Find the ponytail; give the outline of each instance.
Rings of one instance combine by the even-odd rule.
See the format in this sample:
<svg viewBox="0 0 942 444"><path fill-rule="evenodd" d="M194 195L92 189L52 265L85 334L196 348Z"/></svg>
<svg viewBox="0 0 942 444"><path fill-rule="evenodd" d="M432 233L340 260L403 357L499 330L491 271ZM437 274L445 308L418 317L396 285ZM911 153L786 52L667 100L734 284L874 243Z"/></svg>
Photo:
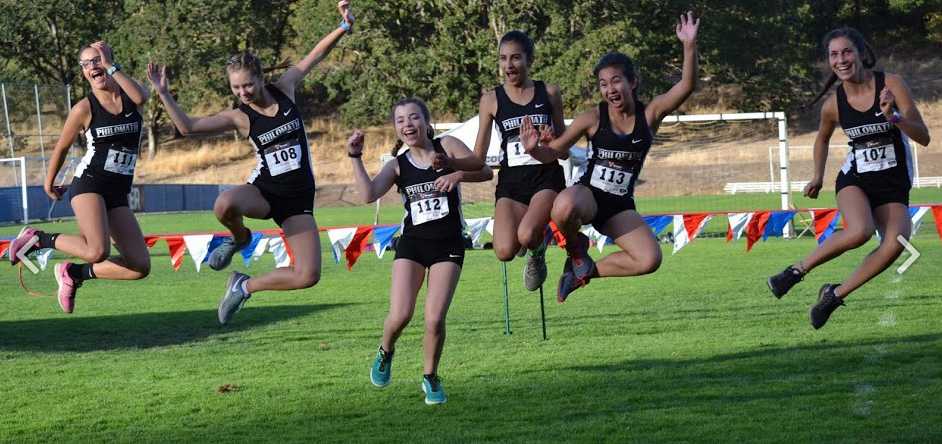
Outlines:
<svg viewBox="0 0 942 444"><path fill-rule="evenodd" d="M872 47L858 30L851 27L842 27L833 30L826 34L822 41L822 45L824 49L827 59L828 44L833 40L840 37L846 38L854 45L858 52L862 66L867 69L873 68L876 64L877 58L875 52ZM813 100L802 108L807 108L813 105L829 92L838 79L837 75L832 71L825 85Z"/></svg>

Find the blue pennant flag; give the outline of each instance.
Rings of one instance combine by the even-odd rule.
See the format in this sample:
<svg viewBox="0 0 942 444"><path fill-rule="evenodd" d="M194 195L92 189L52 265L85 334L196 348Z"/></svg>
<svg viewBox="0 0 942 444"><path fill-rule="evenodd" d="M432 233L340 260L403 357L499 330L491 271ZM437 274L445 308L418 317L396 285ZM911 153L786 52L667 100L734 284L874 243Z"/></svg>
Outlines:
<svg viewBox="0 0 942 444"><path fill-rule="evenodd" d="M247 267L249 266L254 252L259 242L263 237L262 233L258 232L252 232L252 237L248 245L247 245L241 250L241 254L245 265Z"/></svg>
<svg viewBox="0 0 942 444"><path fill-rule="evenodd" d="M394 226L384 227L376 226L373 231L374 241L374 249L378 257L381 259L385 251L391 243L394 236L398 231L400 227L398 226Z"/></svg>
<svg viewBox="0 0 942 444"><path fill-rule="evenodd" d="M771 213L764 231L762 239L765 240L770 236L780 237L783 233L784 228L793 218L796 212L792 211L777 211Z"/></svg>
<svg viewBox="0 0 942 444"><path fill-rule="evenodd" d="M661 231L662 231L673 221L673 217L669 215L662 215L660 216L644 216L643 218L645 223L650 227L656 237Z"/></svg>

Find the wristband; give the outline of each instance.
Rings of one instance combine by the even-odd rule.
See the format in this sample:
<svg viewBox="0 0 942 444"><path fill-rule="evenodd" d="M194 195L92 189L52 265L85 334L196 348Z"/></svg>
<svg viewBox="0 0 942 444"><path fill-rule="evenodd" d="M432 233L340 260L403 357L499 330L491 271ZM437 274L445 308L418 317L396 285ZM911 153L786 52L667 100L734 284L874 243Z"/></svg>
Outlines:
<svg viewBox="0 0 942 444"><path fill-rule="evenodd" d="M106 74L109 76L113 76L114 74L115 73L121 70L121 65L117 63L114 63L111 67L106 70Z"/></svg>
<svg viewBox="0 0 942 444"><path fill-rule="evenodd" d="M898 111L894 111L888 119L887 119L889 123L894 124L894 125L898 123L902 120L902 116Z"/></svg>
<svg viewBox="0 0 942 444"><path fill-rule="evenodd" d="M342 20L338 26L346 32L349 32L351 29L352 27L353 26L344 20Z"/></svg>
<svg viewBox="0 0 942 444"><path fill-rule="evenodd" d="M362 152L356 154L348 152L347 155L351 158L361 158L362 156Z"/></svg>

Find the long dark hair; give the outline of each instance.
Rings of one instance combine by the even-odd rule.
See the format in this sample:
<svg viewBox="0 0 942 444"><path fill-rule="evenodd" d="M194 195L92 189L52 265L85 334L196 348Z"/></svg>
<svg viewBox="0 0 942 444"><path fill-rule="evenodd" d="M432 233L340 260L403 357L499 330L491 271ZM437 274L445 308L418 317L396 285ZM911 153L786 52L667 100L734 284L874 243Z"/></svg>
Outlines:
<svg viewBox="0 0 942 444"><path fill-rule="evenodd" d="M609 52L601 57L593 70L593 74L597 79L601 70L610 67L616 67L621 69L626 79L630 82L634 82L637 78L635 71L633 62L630 57L620 52ZM638 89L641 84L636 84L632 91L633 98L636 102L640 102L638 98Z"/></svg>
<svg viewBox="0 0 942 444"><path fill-rule="evenodd" d="M410 104L414 104L418 106L425 120L428 125L427 130L427 135L430 140L434 140L434 131L431 126L431 117L428 107L424 101L416 97L408 97L398 101L392 106L390 115L393 122L395 125L395 112L398 107ZM403 145L402 140L398 138L398 133L397 136L397 140L390 154L395 157Z"/></svg>
<svg viewBox="0 0 942 444"><path fill-rule="evenodd" d="M828 59L828 51L829 43L834 39L842 37L846 38L854 45L858 52L862 64L864 68L869 69L875 66L877 58L873 49L860 32L853 28L847 26L835 29L826 34L822 41L822 45L825 52L825 58ZM831 88L836 82L839 79L832 69L827 81L822 89L813 100L805 107L810 107L820 100Z"/></svg>
<svg viewBox="0 0 942 444"><path fill-rule="evenodd" d="M509 42L515 42L521 46L527 58L527 63L532 64L534 57L534 44L532 40L525 32L518 30L513 30L504 34L499 41L499 47L500 47Z"/></svg>

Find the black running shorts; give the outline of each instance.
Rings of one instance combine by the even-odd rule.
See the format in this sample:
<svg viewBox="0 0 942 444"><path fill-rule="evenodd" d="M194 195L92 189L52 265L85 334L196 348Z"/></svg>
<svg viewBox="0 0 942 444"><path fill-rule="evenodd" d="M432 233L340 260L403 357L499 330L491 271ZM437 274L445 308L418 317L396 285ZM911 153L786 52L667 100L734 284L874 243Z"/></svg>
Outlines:
<svg viewBox="0 0 942 444"><path fill-rule="evenodd" d="M460 237L452 239L436 240L415 238L410 236L401 236L397 242L395 259L407 259L418 263L424 267L429 268L436 263L445 262L451 262L456 263L459 267L463 266L465 247L464 239Z"/></svg>

